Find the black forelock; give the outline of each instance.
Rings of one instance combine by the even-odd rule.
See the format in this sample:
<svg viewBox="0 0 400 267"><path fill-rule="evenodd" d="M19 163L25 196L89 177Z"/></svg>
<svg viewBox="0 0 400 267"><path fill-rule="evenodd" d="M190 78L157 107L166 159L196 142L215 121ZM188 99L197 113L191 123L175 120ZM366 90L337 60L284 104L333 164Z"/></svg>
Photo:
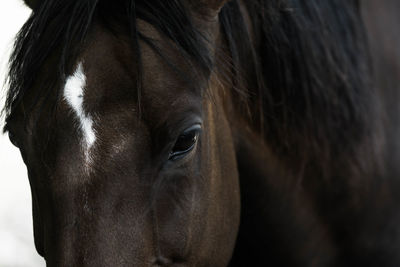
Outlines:
<svg viewBox="0 0 400 267"><path fill-rule="evenodd" d="M187 7L179 0L120 0L116 1L100 0L82 0L78 1L64 0L44 0L40 5L31 15L18 34L14 45L14 49L9 62L8 89L5 106L3 111L6 117L6 125L3 130L7 132L7 124L14 110L21 102L25 94L32 89L37 80L38 74L48 59L57 53L54 67L46 73L46 77L51 77L52 83L47 80L34 87L41 89L35 96L39 99L48 94L64 81L74 60L84 45L88 34L94 22L100 22L111 30L118 23L122 24L129 34L137 55L136 59L140 61L140 53L139 40L144 41L161 54L156 43L137 30L136 20L141 19L152 25L159 31L174 42L187 60L194 60L197 64L198 68L207 73L211 72L213 61L208 47L206 38L194 25ZM141 68L139 63L138 74L141 75ZM139 78L138 86L141 86ZM140 94L140 87L137 92Z"/></svg>

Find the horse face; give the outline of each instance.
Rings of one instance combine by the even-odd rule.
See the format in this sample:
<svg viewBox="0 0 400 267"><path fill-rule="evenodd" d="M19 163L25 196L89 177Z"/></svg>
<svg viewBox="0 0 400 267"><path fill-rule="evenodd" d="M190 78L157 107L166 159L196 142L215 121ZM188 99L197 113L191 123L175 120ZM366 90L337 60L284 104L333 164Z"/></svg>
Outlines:
<svg viewBox="0 0 400 267"><path fill-rule="evenodd" d="M232 253L239 222L239 198L238 177L231 131L223 108L224 100L213 82L214 76L202 78L191 70L196 64L189 64L175 46L144 21L139 21L139 29L148 37L158 40L166 60L145 43L141 43L142 81L141 98L137 100L137 76L135 70L139 61L130 43L121 36L117 37L98 25L90 36L87 46L78 58L61 89L62 94L56 114L56 119L49 121L46 115L50 110L45 103L36 121L28 126L28 134L20 132L19 145L28 168L33 197L35 240L38 251L45 257L49 266L226 266ZM209 36L216 41L219 31L209 31ZM14 119L14 130L18 129L18 119Z"/></svg>

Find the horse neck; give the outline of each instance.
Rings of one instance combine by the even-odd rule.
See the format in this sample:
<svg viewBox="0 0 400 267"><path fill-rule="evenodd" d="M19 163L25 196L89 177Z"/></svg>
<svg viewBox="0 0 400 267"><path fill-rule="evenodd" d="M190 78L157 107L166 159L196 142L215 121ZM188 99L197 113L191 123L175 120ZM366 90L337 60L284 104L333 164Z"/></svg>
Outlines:
<svg viewBox="0 0 400 267"><path fill-rule="evenodd" d="M268 49L262 36L259 32L263 30L260 21L251 19L248 7L240 1L236 8L240 8L242 19L249 33L250 43L256 55L242 50L238 56L240 65L236 68L242 72L232 72L232 81L230 90L231 94L227 106L227 113L232 126L238 151L246 150L250 153L259 154L261 158L270 158L268 165L274 165L274 169L284 169L291 182L303 187L314 200L323 197L328 200L317 208L321 210L328 208L335 209L328 203L334 203L337 195L333 194L323 196L324 192L333 186L337 186L338 191L345 190L343 197L347 205L354 206L366 199L371 192L384 192L381 186L371 186L377 183L382 175L381 171L382 137L377 121L381 115L375 98L375 92L371 93L369 88L363 88L364 83L353 90L362 95L361 100L366 102L360 103L346 103L345 98L337 100L344 102L339 104L351 112L355 109L355 115L349 120L340 121L343 128L328 124L333 120L340 110L332 110L320 103L313 103L308 107L308 96L314 101L319 101L318 96L308 95L314 92L301 92L307 89L305 84L294 88L297 84L292 83L282 84L282 88L274 84L274 77L267 71L274 67L269 65L266 69L260 69L266 64L271 64L258 55L265 55L262 50ZM238 85L244 86L248 98L241 98L232 88ZM331 88L333 94L337 96L342 88L337 85ZM296 97L288 95L288 99L280 99L281 94L288 94L295 91ZM362 44L353 44L362 46L364 40L357 35L353 39ZM360 119L359 110L365 110L372 116L368 117L363 114ZM289 74L295 75L293 66L287 66ZM270 56L285 56L289 48L282 47L285 53ZM294 64L288 59L283 59L281 64ZM355 75L359 75L364 79L364 74L360 68L360 73L350 72ZM321 75L327 75L329 82L333 78L320 70ZM259 162L259 166L252 167L264 169L263 162ZM231 54L231 61L235 61L234 55ZM289 112L281 108L284 104ZM352 25L358 30L363 27ZM309 114L302 107L310 109ZM282 104L278 100L288 101ZM296 67L301 63L295 61ZM351 104L358 104L361 106L351 106ZM330 89L322 87L318 90ZM331 34L338 34L339 30ZM358 21L355 17L353 23ZM270 90L275 90L271 95ZM235 40L239 46L239 40Z"/></svg>
<svg viewBox="0 0 400 267"><path fill-rule="evenodd" d="M245 116L238 105L233 105L236 112L232 117L237 143L237 152L242 198L242 225L238 240L238 247L233 259L240 261L241 250L247 250L245 254L257 251L257 246L265 248L268 244L263 243L262 231L255 224L251 225L248 217L255 216L254 220L260 221L260 228L264 225L274 226L274 217L279 221L297 221L297 229L286 229L284 225L279 228L282 235L274 241L274 235L264 238L277 245L286 238L283 234L293 235L306 234L311 244L320 244L314 249L316 257L321 253L322 258L314 258L318 261L324 259L328 261L330 257L347 257L335 247L350 251L361 245L365 251L372 249L363 243L366 239L378 242L389 237L372 226L379 224L398 221L396 217L384 218L379 214L395 214L398 191L398 165L399 151L397 139L400 122L398 101L399 95L398 84L400 55L393 50L400 44L400 38L385 43L388 28L391 32L390 36L398 36L392 20L399 21L395 14L395 0L384 0L392 3L393 14L382 9L381 21L367 21L375 63L377 79L375 84L381 92L369 92L369 88L358 88L360 93L368 100L362 110L372 115L356 125L365 126L367 130L361 130L355 125L346 122L348 127L347 131L339 128L334 129L339 135L348 138L347 144L316 139L313 130L326 131L324 119L329 119L321 108L321 114L313 114L317 128L299 128L278 118L274 122L267 114L263 112L264 128L279 124L287 128L287 133L268 129L265 135ZM382 135L379 119L382 119L380 97L384 99L384 103L389 110L389 123L397 126L385 127L386 134ZM293 258L289 251L286 266L293 266L302 258ZM366 14L372 15L379 11L379 7L374 7L371 0ZM262 47L263 40L251 36L254 47ZM294 252L310 244L294 244ZM394 171L393 173L382 172L382 166ZM284 143L290 144L286 149L280 149ZM258 110L253 106L249 106L252 112ZM285 215L278 207L284 207ZM247 235L255 240L246 240ZM383 159L390 159L382 165ZM322 262L315 264L329 266ZM279 133L270 135L268 131ZM273 255L265 257L273 260ZM272 88L262 87L264 91ZM300 97L295 101L304 101ZM247 85L251 89L251 81Z"/></svg>

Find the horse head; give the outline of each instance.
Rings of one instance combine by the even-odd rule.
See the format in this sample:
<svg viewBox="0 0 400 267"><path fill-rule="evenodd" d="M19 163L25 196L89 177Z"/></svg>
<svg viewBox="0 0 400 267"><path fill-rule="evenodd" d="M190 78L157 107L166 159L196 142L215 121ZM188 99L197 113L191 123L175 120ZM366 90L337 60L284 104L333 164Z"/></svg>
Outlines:
<svg viewBox="0 0 400 267"><path fill-rule="evenodd" d="M30 74L20 88L24 93L15 99L7 124L11 139L20 149L28 169L33 198L34 234L37 249L50 266L227 266L232 253L239 224L239 188L233 137L225 107L228 97L223 94L223 84L214 68L217 60L215 54L222 42L219 32L218 13L226 1L181 2L177 1L90 1L25 1L34 11L24 31L26 35L14 61Z"/></svg>

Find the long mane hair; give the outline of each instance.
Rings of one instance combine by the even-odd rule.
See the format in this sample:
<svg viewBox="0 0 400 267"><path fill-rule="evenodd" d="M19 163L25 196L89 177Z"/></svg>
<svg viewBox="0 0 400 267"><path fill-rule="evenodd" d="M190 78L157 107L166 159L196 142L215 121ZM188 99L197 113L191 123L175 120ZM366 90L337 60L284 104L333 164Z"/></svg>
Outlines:
<svg viewBox="0 0 400 267"><path fill-rule="evenodd" d="M222 31L228 44L232 67L227 69L234 72L233 88L238 95L240 104L247 112L250 123L263 134L278 155L287 159L304 158L308 161L318 161L328 166L333 159L351 160L356 166L367 165L364 160L357 162L360 153L368 154L365 149L374 154L373 146L360 148L362 142L374 139L377 117L374 88L370 80L370 62L364 28L357 1L341 0L324 1L310 0L255 0L245 4L252 17L246 17L238 0L232 0L226 4L219 16ZM214 67L211 53L208 48L206 39L196 28L187 7L182 0L121 0L111 3L105 0L70 1L66 0L44 0L34 12L18 34L11 59L8 79L9 87L4 112L6 116L6 127L16 108L27 94L35 97L34 105L60 87L69 71L74 59L84 44L94 22L98 21L114 32L120 26L129 37L140 61L140 39L161 53L156 43L139 32L136 23L136 19L142 19L151 24L175 43L187 59L195 61L203 72L212 72ZM47 80L39 83L36 78L43 64L58 52L54 67L46 73ZM137 85L139 101L141 85L139 80ZM41 90L31 93L33 85ZM142 69L138 66L137 73L141 74Z"/></svg>

